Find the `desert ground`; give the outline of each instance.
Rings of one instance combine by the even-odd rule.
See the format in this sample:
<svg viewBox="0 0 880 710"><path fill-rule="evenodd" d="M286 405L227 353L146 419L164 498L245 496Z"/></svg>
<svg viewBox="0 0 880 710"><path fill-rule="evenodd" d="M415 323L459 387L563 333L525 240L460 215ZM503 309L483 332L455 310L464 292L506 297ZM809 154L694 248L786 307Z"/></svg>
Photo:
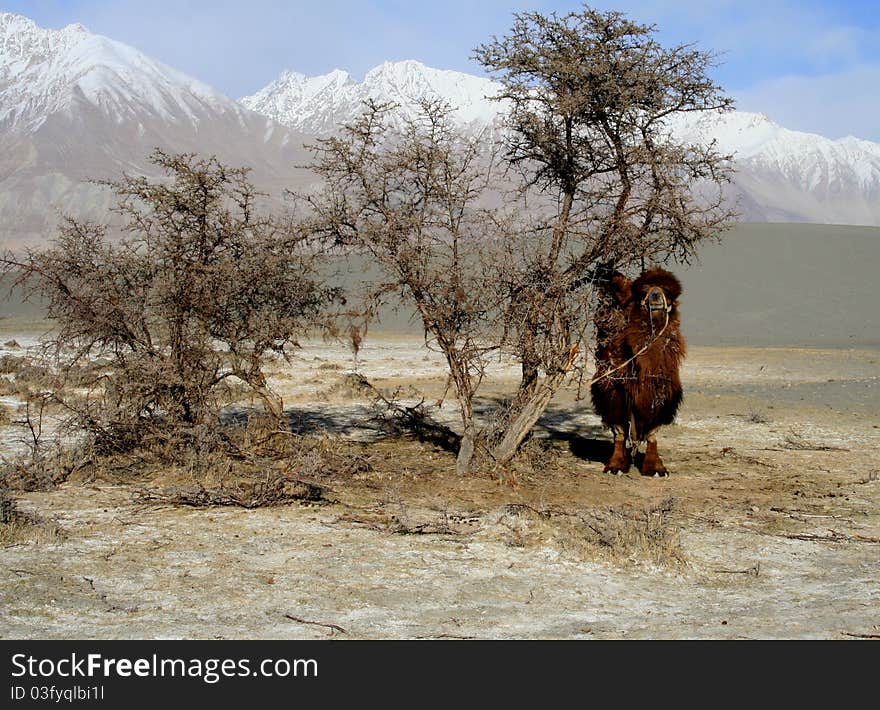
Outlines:
<svg viewBox="0 0 880 710"><path fill-rule="evenodd" d="M307 341L293 362L275 364L271 383L283 394L292 429L315 447L315 467L301 456L290 477L316 483L311 495L268 506L196 505L179 491L198 490L205 482L183 468L135 476L125 467L78 473L53 490L15 493L20 522L0 529L0 635L4 638L818 638L847 639L880 637L880 361L874 308L861 300L867 284L836 279L820 288L808 275L827 249L847 268L878 261L880 235L870 229L835 249L818 229L781 234L746 228L685 278L684 325L691 344L683 370L685 400L676 424L662 430L658 443L671 477L664 479L602 473L611 441L575 382L557 397L505 477L454 475L453 453L380 425L370 392L352 372L387 394L436 404L446 389L443 363L415 331L372 331L355 361L343 343ZM793 243L805 266L766 298L768 265L749 266L749 249L767 250L778 245L776 276ZM490 371L482 401L504 396L516 379L516 368L501 359ZM7 323L0 356L28 350L36 334ZM15 457L18 433L9 425L1 427L7 460ZM455 405L448 395L434 414L454 427ZM352 463L330 473L319 470L327 455ZM12 420L19 402L11 395L3 400ZM251 406L244 402L228 414L233 420Z"/></svg>
<svg viewBox="0 0 880 710"><path fill-rule="evenodd" d="M141 495L170 485L168 478L70 480L54 490L18 495L18 508L39 522L0 548L0 632L4 638L401 638L869 637L880 633L880 473L874 453L880 438L878 351L693 347L683 372L687 397L677 424L663 432L660 449L673 473L667 480L601 473L609 442L590 406L571 388L553 405L506 483L484 476L461 478L452 473L452 454L426 443L387 435L375 428L369 397L350 384L351 355L340 345L308 343L297 362L274 373L295 426L321 435L329 446L363 446L364 465L344 479L326 479L323 499L254 509L173 505ZM379 388L441 395L444 384L441 362L415 337L377 336L359 353L359 373ZM489 389L503 390L514 371L499 363ZM439 414L454 423L454 409L447 401Z"/></svg>

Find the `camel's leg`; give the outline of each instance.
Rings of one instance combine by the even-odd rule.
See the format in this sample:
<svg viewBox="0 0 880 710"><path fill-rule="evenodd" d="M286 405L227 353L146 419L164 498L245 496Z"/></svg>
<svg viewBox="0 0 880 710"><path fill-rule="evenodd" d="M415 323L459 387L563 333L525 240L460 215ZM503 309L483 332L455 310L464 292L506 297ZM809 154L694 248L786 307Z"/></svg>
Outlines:
<svg viewBox="0 0 880 710"><path fill-rule="evenodd" d="M623 426L615 425L612 427L614 435L614 450L611 457L604 467L604 472L610 472L615 474L628 472L630 467L630 460L626 445L626 432Z"/></svg>
<svg viewBox="0 0 880 710"><path fill-rule="evenodd" d="M656 428L646 436L646 452L640 469L642 474L647 476L666 477L669 473L658 453L656 437Z"/></svg>

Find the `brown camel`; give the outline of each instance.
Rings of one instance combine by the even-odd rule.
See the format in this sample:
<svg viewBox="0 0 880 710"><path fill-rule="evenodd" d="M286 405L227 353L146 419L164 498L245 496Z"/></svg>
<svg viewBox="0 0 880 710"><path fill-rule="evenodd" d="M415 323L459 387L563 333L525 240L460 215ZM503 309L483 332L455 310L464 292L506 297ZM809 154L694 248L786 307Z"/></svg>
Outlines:
<svg viewBox="0 0 880 710"><path fill-rule="evenodd" d="M661 268L651 268L632 281L617 271L605 281L606 305L599 309L596 320L598 343L596 354L597 369L591 389L594 408L614 434L614 451L604 468L604 472L625 473L630 469L630 457L627 448L627 434L634 445L647 441L646 452L639 469L643 475L666 476L668 472L657 451L656 430L674 420L682 398L679 368L685 353L685 341L681 333L677 302L682 290L680 282L672 273Z"/></svg>

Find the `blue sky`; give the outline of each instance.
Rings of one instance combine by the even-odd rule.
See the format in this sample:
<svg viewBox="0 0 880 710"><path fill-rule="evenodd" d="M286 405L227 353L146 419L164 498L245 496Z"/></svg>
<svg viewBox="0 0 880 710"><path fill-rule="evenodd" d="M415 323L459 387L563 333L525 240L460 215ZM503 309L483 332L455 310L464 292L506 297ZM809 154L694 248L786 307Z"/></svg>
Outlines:
<svg viewBox="0 0 880 710"><path fill-rule="evenodd" d="M341 67L360 79L367 70L385 60L417 59L432 66L481 73L470 57L473 48L493 35L505 34L515 10L566 11L580 8L581 3L543 0L447 0L443 2L394 0L312 0L308 2L267 0L0 0L0 9L25 14L44 27L58 28L77 21L91 30L135 46L151 56L207 82L234 97L254 92L287 68L313 75ZM657 24L660 39L667 43L690 42L722 53L723 64L713 74L737 100L738 108L763 112L788 127L839 137L850 134L880 142L880 0L622 0L618 2L592 1L594 8L622 10L638 21Z"/></svg>

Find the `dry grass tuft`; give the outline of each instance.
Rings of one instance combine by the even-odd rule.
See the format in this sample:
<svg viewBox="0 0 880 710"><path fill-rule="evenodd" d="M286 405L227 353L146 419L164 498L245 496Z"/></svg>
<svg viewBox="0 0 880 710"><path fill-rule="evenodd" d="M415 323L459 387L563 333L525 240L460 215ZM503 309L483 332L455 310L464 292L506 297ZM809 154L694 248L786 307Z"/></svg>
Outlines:
<svg viewBox="0 0 880 710"><path fill-rule="evenodd" d="M0 487L0 547L24 544L30 542L56 542L64 539L64 533L60 527L33 514L20 510L16 501L8 490Z"/></svg>
<svg viewBox="0 0 880 710"><path fill-rule="evenodd" d="M792 429L785 435L782 445L782 449L802 451L848 451L848 449L841 447L816 443L808 440L798 431Z"/></svg>
<svg viewBox="0 0 880 710"><path fill-rule="evenodd" d="M761 424L767 424L772 421L766 413L758 409L750 408L748 412L745 416L746 421L750 423Z"/></svg>
<svg viewBox="0 0 880 710"><path fill-rule="evenodd" d="M371 462L359 444L327 435L299 435L279 428L271 417L251 416L244 426L229 425L213 432L213 446L206 445L172 457L164 447L144 448L121 454L98 456L77 474L87 480L99 480L117 483L134 482L147 486L136 494L137 501L154 504L174 504L193 507L232 506L251 508L299 502L318 504L330 502L331 485L371 470Z"/></svg>
<svg viewBox="0 0 880 710"><path fill-rule="evenodd" d="M334 384L320 392L319 396L340 400L373 400L375 395L375 391L367 379L362 375L355 373L349 373L339 378ZM339 369L338 366L333 369ZM323 364L320 368L324 368Z"/></svg>
<svg viewBox="0 0 880 710"><path fill-rule="evenodd" d="M540 475L550 469L559 465L559 451L551 440L540 438L529 438L522 445L516 456L512 461L510 466L515 475Z"/></svg>
<svg viewBox="0 0 880 710"><path fill-rule="evenodd" d="M550 545L583 560L603 560L618 563L634 563L649 562L658 566L678 568L686 566L687 560L681 544L679 527L670 518L676 502L674 498L667 498L662 501L646 505L638 509L622 508L602 510L568 510L557 508L540 509L524 504L507 504L493 526L505 543L515 547L530 547Z"/></svg>
<svg viewBox="0 0 880 710"><path fill-rule="evenodd" d="M161 490L148 490L140 491L135 494L135 500L142 503L199 507L230 506L248 508L266 507L286 504L296 501L316 504L331 502L325 497L326 489L310 482L293 480L277 475L267 475L264 480L240 479L211 489L197 483L190 486L165 488Z"/></svg>

